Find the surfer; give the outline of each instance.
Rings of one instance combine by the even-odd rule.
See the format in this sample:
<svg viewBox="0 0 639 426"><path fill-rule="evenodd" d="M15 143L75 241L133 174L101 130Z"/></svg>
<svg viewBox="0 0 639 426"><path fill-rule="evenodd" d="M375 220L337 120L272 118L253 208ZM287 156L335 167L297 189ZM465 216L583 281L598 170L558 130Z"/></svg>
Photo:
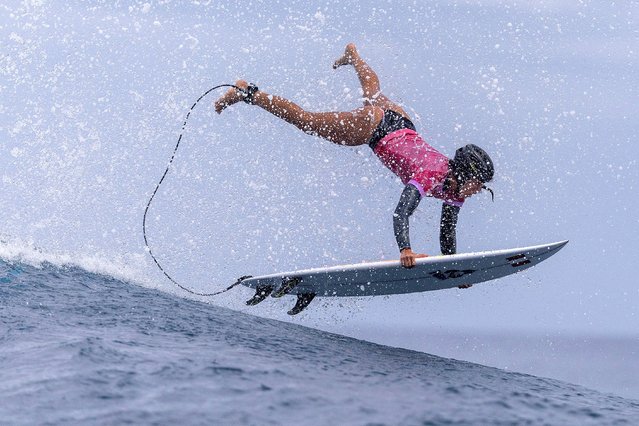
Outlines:
<svg viewBox="0 0 639 426"><path fill-rule="evenodd" d="M473 144L458 148L452 160L437 151L420 137L406 111L381 93L378 76L357 52L355 45L351 43L346 46L344 54L334 62L333 69L352 64L357 74L363 91L363 107L347 112L309 112L287 99L266 93L253 84L240 79L234 84L241 89L232 88L215 102L215 111L220 113L229 106L241 101L258 106L309 134L321 137L336 144L354 146L368 144L384 165L399 177L405 186L393 216L393 225L402 265L409 268L414 266L417 259L428 255L412 252L409 235L409 219L423 197L433 197L443 201L440 225L440 246L443 254L456 254L456 226L460 209L465 199L487 188L483 185L492 180L494 173L493 162L485 151Z"/></svg>

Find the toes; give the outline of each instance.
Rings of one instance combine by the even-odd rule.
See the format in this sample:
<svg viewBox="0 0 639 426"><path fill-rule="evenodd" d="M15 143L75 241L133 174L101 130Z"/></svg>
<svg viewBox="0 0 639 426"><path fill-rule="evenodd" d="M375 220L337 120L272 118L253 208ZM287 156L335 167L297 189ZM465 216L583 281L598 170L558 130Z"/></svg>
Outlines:
<svg viewBox="0 0 639 426"><path fill-rule="evenodd" d="M345 56L342 56L342 57L335 61L335 62L333 65L333 69L336 69L342 66L350 64L350 60Z"/></svg>
<svg viewBox="0 0 639 426"><path fill-rule="evenodd" d="M343 55L333 64L333 68L335 69L341 66L353 64L353 59L357 54L356 48L353 43L349 43L346 47Z"/></svg>
<svg viewBox="0 0 639 426"><path fill-rule="evenodd" d="M233 103L234 103L230 97L234 94L231 94L227 92L227 93L217 100L214 105L215 111L219 114L225 109ZM231 89L234 90L236 89Z"/></svg>
<svg viewBox="0 0 639 426"><path fill-rule="evenodd" d="M242 96L240 91L235 88L231 88L215 102L214 107L215 111L219 114L225 109L229 106L234 104L242 100ZM248 84L246 81L242 80L239 80L234 84L241 89L245 91Z"/></svg>
<svg viewBox="0 0 639 426"><path fill-rule="evenodd" d="M226 107L228 105L219 101L215 103L215 107L214 107L217 114L221 114L221 113Z"/></svg>

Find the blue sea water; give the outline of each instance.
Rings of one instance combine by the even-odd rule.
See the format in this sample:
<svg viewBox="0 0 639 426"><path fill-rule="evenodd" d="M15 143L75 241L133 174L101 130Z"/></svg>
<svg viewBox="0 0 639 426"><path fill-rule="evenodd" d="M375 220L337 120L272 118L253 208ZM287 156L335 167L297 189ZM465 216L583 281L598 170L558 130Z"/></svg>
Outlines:
<svg viewBox="0 0 639 426"><path fill-rule="evenodd" d="M0 265L0 423L5 424L234 424L260 425L385 424L422 425L451 424L635 424L639 418L639 402L558 381L376 344L287 323L261 318L182 298L75 267L62 267L45 263L38 266L2 261Z"/></svg>

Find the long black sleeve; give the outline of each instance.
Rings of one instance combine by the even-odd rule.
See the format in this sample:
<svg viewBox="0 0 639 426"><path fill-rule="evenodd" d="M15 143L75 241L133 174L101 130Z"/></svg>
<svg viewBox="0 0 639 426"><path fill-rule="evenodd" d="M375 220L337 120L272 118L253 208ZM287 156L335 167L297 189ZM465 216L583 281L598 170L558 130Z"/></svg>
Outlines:
<svg viewBox="0 0 639 426"><path fill-rule="evenodd" d="M400 199L393 216L393 226L396 240L400 251L405 248L410 248L409 225L409 218L418 206L421 199L421 195L419 191L415 186L409 184L405 186L400 198Z"/></svg>
<svg viewBox="0 0 639 426"><path fill-rule="evenodd" d="M460 208L446 204L442 204L442 209L440 227L440 245L442 254L446 255L455 254L456 252L456 227Z"/></svg>

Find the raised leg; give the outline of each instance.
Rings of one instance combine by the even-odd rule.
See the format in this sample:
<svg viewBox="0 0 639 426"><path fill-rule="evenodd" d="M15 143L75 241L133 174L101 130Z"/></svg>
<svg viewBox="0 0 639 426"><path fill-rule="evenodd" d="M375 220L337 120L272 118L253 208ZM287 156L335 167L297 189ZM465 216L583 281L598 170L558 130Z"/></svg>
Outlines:
<svg viewBox="0 0 639 426"><path fill-rule="evenodd" d="M365 144L370 138L376 126L380 122L383 115L383 110L375 106L367 106L348 112L309 112L304 110L296 104L284 98L269 94L260 90L253 95L253 103L257 105L276 116L294 125L306 133L318 136L338 144L353 146ZM223 95L215 104L216 111L220 113L227 107L242 100L244 96L236 90L232 88ZM238 79L236 86L243 88L247 88L247 82Z"/></svg>
<svg viewBox="0 0 639 426"><path fill-rule="evenodd" d="M335 69L341 66L348 65L352 65L355 69L363 91L365 106L377 106L384 110L391 109L401 114L407 118L410 118L406 112L398 105L381 93L381 88L378 76L373 70L358 53L354 44L351 43L346 46L343 56L336 60L333 66Z"/></svg>

